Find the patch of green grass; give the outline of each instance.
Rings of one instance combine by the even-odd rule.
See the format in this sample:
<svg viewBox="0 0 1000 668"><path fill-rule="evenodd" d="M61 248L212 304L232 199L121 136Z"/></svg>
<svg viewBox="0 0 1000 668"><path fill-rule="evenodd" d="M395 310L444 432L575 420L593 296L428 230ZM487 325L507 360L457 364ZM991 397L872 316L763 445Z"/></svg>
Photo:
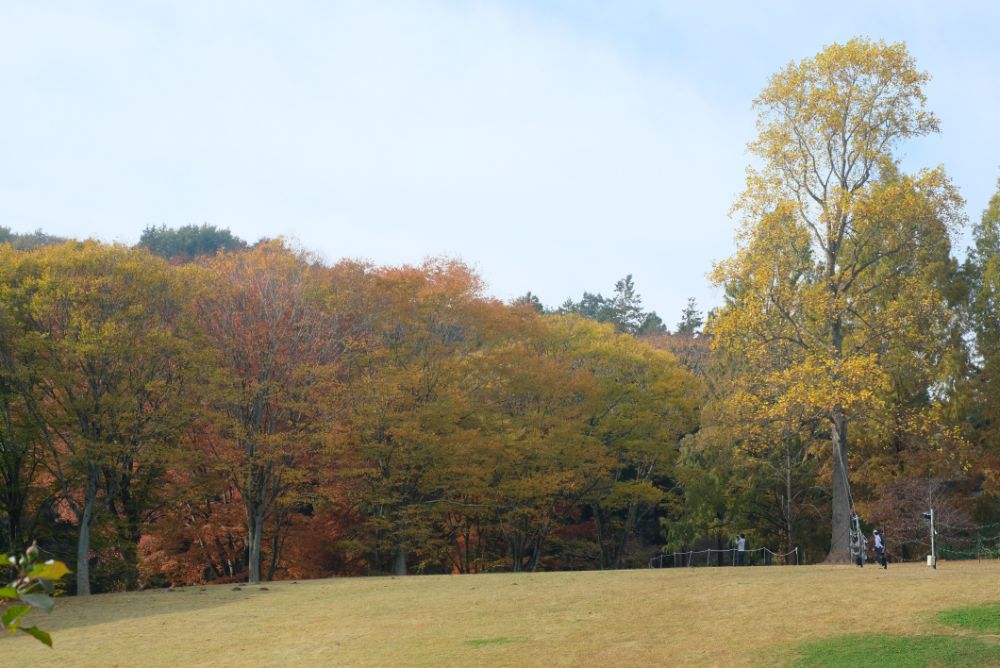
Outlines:
<svg viewBox="0 0 1000 668"><path fill-rule="evenodd" d="M497 638L474 639L466 640L465 643L474 647L480 647L494 645L507 644L513 642L512 638L504 637L495 637Z"/></svg>
<svg viewBox="0 0 1000 668"><path fill-rule="evenodd" d="M958 627L985 633L1000 633L1000 602L988 605L957 608L940 613L937 618L940 623L949 626Z"/></svg>
<svg viewBox="0 0 1000 668"><path fill-rule="evenodd" d="M845 635L812 642L800 646L795 665L804 668L820 667L831 668L974 668L1000 665L1000 646L986 644L974 638L958 636L899 636L870 634L866 635Z"/></svg>

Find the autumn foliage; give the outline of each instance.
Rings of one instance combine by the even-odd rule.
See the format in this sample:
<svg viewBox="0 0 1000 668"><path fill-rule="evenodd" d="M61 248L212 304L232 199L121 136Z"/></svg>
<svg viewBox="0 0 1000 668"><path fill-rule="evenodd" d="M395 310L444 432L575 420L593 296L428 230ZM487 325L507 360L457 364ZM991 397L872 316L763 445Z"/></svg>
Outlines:
<svg viewBox="0 0 1000 668"><path fill-rule="evenodd" d="M172 265L140 249L72 242L29 252L6 247L2 289L7 307L3 324L5 400L12 416L8 449L25 479L20 498L4 507L12 541L51 507L50 546L77 555L77 591L165 584L360 573L461 572L637 565L648 555L639 526L666 498L661 483L670 474L681 438L696 428L697 383L672 355L578 316L550 316L485 297L478 277L459 261L435 260L418 267L384 268L349 262L328 267L275 241Z"/></svg>
<svg viewBox="0 0 1000 668"><path fill-rule="evenodd" d="M645 311L631 275L619 281L611 298L593 292L548 311L532 293L507 304L488 296L477 274L457 259L431 259L418 266L385 267L345 260L331 266L276 239L249 245L214 227L149 228L137 248L39 237L31 243L0 242L0 548L22 553L31 538L73 567L76 593L174 584L387 573L470 573L644 566L659 549L724 548L741 532L755 545L800 549L803 558L845 560L851 512L881 525L897 558L919 554L924 506L933 501L962 540L998 515L1000 327L1000 193L973 231L975 248L962 266L951 255L951 242L963 221L960 198L941 167L905 174L896 157L903 142L938 130L922 92L927 80L903 46L858 38L786 67L772 78L756 102L760 135L750 146L758 159L733 210L743 219L737 251L711 274L726 300L704 319L691 300L672 335L656 313Z"/></svg>

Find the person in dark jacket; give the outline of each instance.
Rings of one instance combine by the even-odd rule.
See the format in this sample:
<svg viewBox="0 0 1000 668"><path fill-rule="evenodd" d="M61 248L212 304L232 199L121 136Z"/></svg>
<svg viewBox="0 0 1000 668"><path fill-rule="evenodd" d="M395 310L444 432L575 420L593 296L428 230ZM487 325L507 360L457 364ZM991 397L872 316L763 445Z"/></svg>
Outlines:
<svg viewBox="0 0 1000 668"><path fill-rule="evenodd" d="M887 569L887 561L884 538L878 529L874 529L874 547L876 554L876 561L880 564L883 569Z"/></svg>

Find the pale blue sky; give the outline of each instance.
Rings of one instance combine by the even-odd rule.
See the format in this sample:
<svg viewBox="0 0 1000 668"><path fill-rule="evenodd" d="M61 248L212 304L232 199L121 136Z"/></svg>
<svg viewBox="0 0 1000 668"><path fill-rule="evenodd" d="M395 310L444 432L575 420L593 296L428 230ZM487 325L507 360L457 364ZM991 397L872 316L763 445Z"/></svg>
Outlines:
<svg viewBox="0 0 1000 668"><path fill-rule="evenodd" d="M532 290L551 306L586 290L609 292L615 280L632 272L646 303L672 325L689 295L708 307L719 299L704 278L712 263L732 253L735 222L726 215L741 186L754 119L750 104L773 71L854 35L906 41L919 66L935 77L926 92L944 132L905 146L906 168L944 164L967 200L970 217L978 219L1000 175L999 5L989 2L772 2L542 1L190 2L20 2L1 0L0 13L0 226L134 243L144 226L209 222L249 239L286 234L329 261L352 256L392 265L443 253L461 257L480 270L494 296L507 298Z"/></svg>

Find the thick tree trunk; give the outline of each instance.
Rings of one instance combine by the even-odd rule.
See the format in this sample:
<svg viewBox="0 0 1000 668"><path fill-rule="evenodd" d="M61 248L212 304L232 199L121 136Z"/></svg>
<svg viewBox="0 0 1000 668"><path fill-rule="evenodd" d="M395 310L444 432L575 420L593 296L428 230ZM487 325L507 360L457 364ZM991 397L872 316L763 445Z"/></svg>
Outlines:
<svg viewBox="0 0 1000 668"><path fill-rule="evenodd" d="M826 563L850 563L850 536L851 506L847 462L848 451L847 430L847 420L842 411L838 409L835 414L831 430L832 464L832 506L831 549L826 559Z"/></svg>
<svg viewBox="0 0 1000 668"><path fill-rule="evenodd" d="M836 406L831 416L832 502L831 535L831 547L826 559L826 563L850 563L850 539L851 503L849 483L848 458L847 418L842 407ZM838 318L833 318L830 324L831 342L834 358L838 364L843 361L842 353L844 337L842 321ZM836 299L839 295L839 289L833 279L836 263L836 247L831 238L831 246L827 259L831 282L831 298ZM847 223L843 220L841 228Z"/></svg>
<svg viewBox="0 0 1000 668"><path fill-rule="evenodd" d="M260 584L261 550L263 526L263 519L260 512L256 510L248 514L248 543L249 561L248 565L249 571L248 584Z"/></svg>
<svg viewBox="0 0 1000 668"><path fill-rule="evenodd" d="M97 472L90 466L86 485L82 512L79 516L79 532L77 550L76 576L77 596L83 596L90 595L91 591L89 577L90 532L96 501L97 483Z"/></svg>

